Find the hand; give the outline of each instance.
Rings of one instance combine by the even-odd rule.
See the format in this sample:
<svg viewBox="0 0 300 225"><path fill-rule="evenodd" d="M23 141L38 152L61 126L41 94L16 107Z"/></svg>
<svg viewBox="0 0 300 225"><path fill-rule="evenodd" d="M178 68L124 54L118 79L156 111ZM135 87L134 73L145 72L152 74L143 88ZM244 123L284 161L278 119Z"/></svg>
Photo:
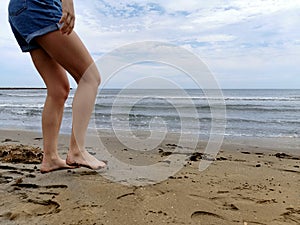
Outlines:
<svg viewBox="0 0 300 225"><path fill-rule="evenodd" d="M74 27L75 23L75 14L73 0L62 0L62 16L59 22L62 25L60 29L62 33L62 34L66 34L69 35L72 31Z"/></svg>

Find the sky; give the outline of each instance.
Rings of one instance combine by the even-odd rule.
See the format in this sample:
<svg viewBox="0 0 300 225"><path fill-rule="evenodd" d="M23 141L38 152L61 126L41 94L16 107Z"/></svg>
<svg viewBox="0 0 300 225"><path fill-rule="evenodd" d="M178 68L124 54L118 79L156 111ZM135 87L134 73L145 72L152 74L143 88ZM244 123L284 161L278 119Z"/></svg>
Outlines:
<svg viewBox="0 0 300 225"><path fill-rule="evenodd" d="M75 30L81 38L96 62L101 60L103 56L125 45L149 41L157 41L171 44L191 53L209 68L219 86L224 88L300 88L300 0L158 0L147 1L119 0L110 1L101 0L74 0L76 15L76 25ZM32 63L29 54L21 53L10 29L7 12L8 0L0 0L0 87L45 87ZM196 88L195 83L185 74L174 67L158 62L153 63L139 63L122 70L106 83L105 88L119 88L141 77L145 78L153 76L157 78L139 84L141 88L160 88L163 82L159 82L159 78L164 78L185 88ZM133 48L130 53L134 54L148 54ZM70 77L71 86L76 86L74 82Z"/></svg>

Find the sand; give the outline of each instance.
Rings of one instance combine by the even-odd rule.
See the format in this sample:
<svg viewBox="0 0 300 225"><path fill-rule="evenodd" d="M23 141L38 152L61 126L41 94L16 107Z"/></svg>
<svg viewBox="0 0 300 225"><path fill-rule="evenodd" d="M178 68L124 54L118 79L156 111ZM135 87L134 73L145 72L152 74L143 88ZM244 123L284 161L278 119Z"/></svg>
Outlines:
<svg viewBox="0 0 300 225"><path fill-rule="evenodd" d="M0 224L40 225L77 224L87 225L152 224L162 225L166 224L237 225L293 225L300 224L300 153L297 149L297 143L291 148L283 148L274 140L268 140L269 146L259 141L225 141L218 155L213 159L202 153L206 142L198 142L197 153L189 153L185 164L177 173L162 181L143 186L126 185L127 178L117 183L105 176L106 171L98 172L82 168L41 174L39 170L39 165L42 155L42 139L40 133L11 130L1 130L0 135ZM103 132L102 137L107 146L120 160L135 165L157 161L169 162L164 159L169 156L176 147L176 137L169 136L151 152L140 152L134 151L121 144L113 135ZM59 152L64 158L68 149L68 135L62 135L59 141ZM210 167L200 172L198 168L201 158L211 161ZM93 146L87 145L88 149L93 153ZM187 146L181 146L182 150Z"/></svg>

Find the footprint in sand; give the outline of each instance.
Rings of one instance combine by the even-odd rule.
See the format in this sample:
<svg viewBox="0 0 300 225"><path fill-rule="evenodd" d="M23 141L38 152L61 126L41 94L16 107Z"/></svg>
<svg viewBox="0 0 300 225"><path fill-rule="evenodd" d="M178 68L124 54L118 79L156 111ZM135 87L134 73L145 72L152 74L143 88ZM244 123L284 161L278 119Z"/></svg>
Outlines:
<svg viewBox="0 0 300 225"><path fill-rule="evenodd" d="M281 214L282 217L284 222L288 222L292 224L300 224L300 209L296 209L291 207L290 208L286 208L287 211L286 212Z"/></svg>
<svg viewBox="0 0 300 225"><path fill-rule="evenodd" d="M196 211L192 213L191 218L193 221L201 225L216 225L227 224L228 221L227 221L221 216L214 213L203 211Z"/></svg>
<svg viewBox="0 0 300 225"><path fill-rule="evenodd" d="M28 205L28 206L33 213L32 214L39 216L47 214L49 214L57 213L61 210L59 209L60 205L56 202L51 200L42 200L28 199L28 202L32 204Z"/></svg>
<svg viewBox="0 0 300 225"><path fill-rule="evenodd" d="M0 175L0 184L4 184L9 183L13 180L13 177L9 176L5 176L1 174Z"/></svg>
<svg viewBox="0 0 300 225"><path fill-rule="evenodd" d="M50 214L54 214L60 212L60 208L59 210L60 205L56 202L51 200L42 200L28 199L27 203L21 203L16 205L14 210L13 211L9 211L2 214L0 216L1 217L7 220L14 221L12 220L17 220L20 218L26 218L30 217L41 216Z"/></svg>

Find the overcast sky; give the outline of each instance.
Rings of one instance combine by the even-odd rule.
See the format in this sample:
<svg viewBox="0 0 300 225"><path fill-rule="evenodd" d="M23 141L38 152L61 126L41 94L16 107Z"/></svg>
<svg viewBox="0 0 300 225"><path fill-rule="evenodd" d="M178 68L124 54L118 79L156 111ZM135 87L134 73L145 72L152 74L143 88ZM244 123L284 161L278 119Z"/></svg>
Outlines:
<svg viewBox="0 0 300 225"><path fill-rule="evenodd" d="M119 0L109 1L101 0L74 0L76 9L76 26L75 30L83 40L95 60L99 60L103 54L108 53L123 45L143 41L157 41L166 42L184 48L197 56L207 65L214 75L221 88L300 88L300 0L160 0L145 1ZM7 10L8 0L1 0L0 7L0 87L45 87L32 64L29 55L21 53L10 29L7 18ZM120 72L119 77L110 81L105 87L120 87L142 74L152 76L172 76L172 80L187 88L194 87L192 83L187 81L183 73L167 66L149 63L137 69L133 67ZM145 87L159 87L158 82L149 80ZM73 87L75 82L71 81Z"/></svg>

